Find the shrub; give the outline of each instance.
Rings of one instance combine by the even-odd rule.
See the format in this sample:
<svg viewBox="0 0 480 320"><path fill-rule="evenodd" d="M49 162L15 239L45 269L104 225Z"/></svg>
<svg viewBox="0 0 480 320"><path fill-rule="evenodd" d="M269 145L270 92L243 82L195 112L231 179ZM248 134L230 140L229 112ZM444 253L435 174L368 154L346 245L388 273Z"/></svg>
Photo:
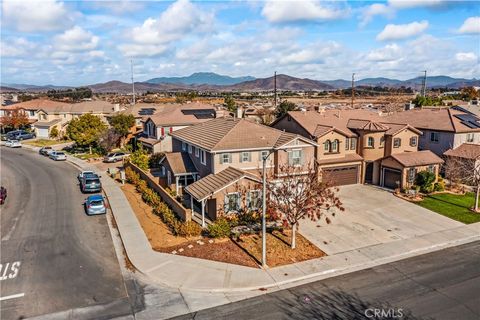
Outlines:
<svg viewBox="0 0 480 320"><path fill-rule="evenodd" d="M139 183L140 179L140 175L134 171L134 170L129 167L127 167L125 171L126 178L128 182L134 185L136 185Z"/></svg>
<svg viewBox="0 0 480 320"><path fill-rule="evenodd" d="M229 237L231 233L231 228L229 223L227 219L223 217L217 219L214 223L208 226L208 232L211 237L216 238L222 238Z"/></svg>
<svg viewBox="0 0 480 320"><path fill-rule="evenodd" d="M148 154L144 149L140 147L134 152L130 155L129 160L130 162L134 164L141 169L145 171L149 169L149 158Z"/></svg>
<svg viewBox="0 0 480 320"><path fill-rule="evenodd" d="M434 189L433 183L434 183L436 177L434 173L427 171L421 171L416 175L415 184L419 186L422 193L431 193Z"/></svg>
<svg viewBox="0 0 480 320"><path fill-rule="evenodd" d="M259 212L251 210L241 213L238 217L238 224L242 225L243 224L249 224L260 223L261 219L261 215Z"/></svg>
<svg viewBox="0 0 480 320"><path fill-rule="evenodd" d="M193 221L181 222L177 220L174 226L173 230L175 235L186 237L200 236L202 231L202 229L200 225Z"/></svg>
<svg viewBox="0 0 480 320"><path fill-rule="evenodd" d="M158 206L161 202L160 196L152 189L148 187L142 191L142 199L148 204L153 207L154 207Z"/></svg>
<svg viewBox="0 0 480 320"><path fill-rule="evenodd" d="M445 189L445 180L444 182L443 178L439 177L438 180L439 181L434 184L434 191L444 191Z"/></svg>

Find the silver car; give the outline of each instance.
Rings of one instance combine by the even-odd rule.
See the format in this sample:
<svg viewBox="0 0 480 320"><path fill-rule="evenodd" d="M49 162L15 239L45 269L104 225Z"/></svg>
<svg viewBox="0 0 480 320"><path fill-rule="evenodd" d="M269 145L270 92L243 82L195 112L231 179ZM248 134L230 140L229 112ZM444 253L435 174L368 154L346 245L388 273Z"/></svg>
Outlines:
<svg viewBox="0 0 480 320"><path fill-rule="evenodd" d="M63 161L67 160L66 154L64 152L60 151L53 151L48 154L50 158L56 161Z"/></svg>
<svg viewBox="0 0 480 320"><path fill-rule="evenodd" d="M115 162L122 161L125 157L129 156L126 153L122 152L114 152L116 153L111 153L104 157L104 162L110 163L111 162Z"/></svg>
<svg viewBox="0 0 480 320"><path fill-rule="evenodd" d="M9 140L5 142L5 146L12 148L21 148L21 142L17 140Z"/></svg>
<svg viewBox="0 0 480 320"><path fill-rule="evenodd" d="M105 201L102 195L92 195L87 198L84 203L86 212L88 215L92 215L105 214L106 212L106 208Z"/></svg>

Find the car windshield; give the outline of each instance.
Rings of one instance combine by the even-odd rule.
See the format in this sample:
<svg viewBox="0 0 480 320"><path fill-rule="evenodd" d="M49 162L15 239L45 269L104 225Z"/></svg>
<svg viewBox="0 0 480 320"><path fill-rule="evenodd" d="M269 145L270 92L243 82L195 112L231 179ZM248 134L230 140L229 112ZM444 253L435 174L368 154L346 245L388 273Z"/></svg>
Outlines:
<svg viewBox="0 0 480 320"><path fill-rule="evenodd" d="M115 156L115 153L111 153L106 156L111 157Z"/></svg>
<svg viewBox="0 0 480 320"><path fill-rule="evenodd" d="M90 201L90 204L93 206L101 206L103 205L103 201L101 200L94 200Z"/></svg>
<svg viewBox="0 0 480 320"><path fill-rule="evenodd" d="M95 184L100 183L99 179L87 179L86 182L88 184Z"/></svg>
<svg viewBox="0 0 480 320"><path fill-rule="evenodd" d="M56 155L64 155L64 153L62 152L56 152Z"/></svg>

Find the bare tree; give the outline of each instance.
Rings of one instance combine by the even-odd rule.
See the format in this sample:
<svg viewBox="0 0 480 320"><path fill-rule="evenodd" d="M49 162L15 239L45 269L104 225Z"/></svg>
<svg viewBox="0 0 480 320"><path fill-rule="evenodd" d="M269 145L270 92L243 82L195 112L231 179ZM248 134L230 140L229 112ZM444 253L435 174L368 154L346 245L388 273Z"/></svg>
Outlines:
<svg viewBox="0 0 480 320"><path fill-rule="evenodd" d="M296 244L296 231L298 231L300 220L305 219L309 219L316 222L330 212L333 217L335 215L334 208L344 211L342 204L337 195L338 189L331 184L328 179L319 179L318 173L310 164L307 168L301 167L284 166L280 168L281 176L278 183L269 183L267 186L267 210L273 215L278 214L292 227L291 248L295 250ZM327 223L330 223L330 217L325 217Z"/></svg>
<svg viewBox="0 0 480 320"><path fill-rule="evenodd" d="M452 182L465 184L474 187L475 191L475 198L474 211L479 212L480 181L480 155L473 150L465 150L464 154L462 154L462 157L454 156L447 156L445 164L445 173L447 178Z"/></svg>

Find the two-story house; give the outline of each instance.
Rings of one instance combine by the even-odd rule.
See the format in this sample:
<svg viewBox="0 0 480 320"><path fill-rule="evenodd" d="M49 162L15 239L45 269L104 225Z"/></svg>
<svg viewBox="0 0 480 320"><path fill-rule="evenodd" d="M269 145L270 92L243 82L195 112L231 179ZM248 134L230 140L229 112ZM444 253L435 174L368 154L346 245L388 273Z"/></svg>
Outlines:
<svg viewBox="0 0 480 320"><path fill-rule="evenodd" d="M350 110L337 110L301 111L290 112L273 123L273 127L290 132L300 134L317 142L315 157L321 177L331 180L335 185L343 185L361 183L367 183L379 185L390 188L406 187L413 182L408 174L430 168L438 175L440 165L443 161L437 156L430 152L418 152L418 142L422 132L407 123L389 123L377 113L367 110L360 109ZM412 159L418 159L418 161L405 161L405 158Z"/></svg>
<svg viewBox="0 0 480 320"><path fill-rule="evenodd" d="M172 104L156 105L154 114L148 117L143 123L143 131L138 140L148 151L153 153L162 152L172 152L172 139L170 134L177 130L216 118L216 111L215 107L209 104L199 103L188 103L186 104Z"/></svg>
<svg viewBox="0 0 480 320"><path fill-rule="evenodd" d="M212 219L223 213L235 212L248 208L258 208L261 195L259 184L261 177L263 158L266 157L266 167L270 181L281 181L283 168L290 166L295 166L299 175L314 167L314 152L315 142L302 136L285 132L244 119L226 118L219 118L171 132L173 153L167 153L161 164L164 176L163 183L179 193L188 194L191 198L193 208L195 202L203 213Z"/></svg>

